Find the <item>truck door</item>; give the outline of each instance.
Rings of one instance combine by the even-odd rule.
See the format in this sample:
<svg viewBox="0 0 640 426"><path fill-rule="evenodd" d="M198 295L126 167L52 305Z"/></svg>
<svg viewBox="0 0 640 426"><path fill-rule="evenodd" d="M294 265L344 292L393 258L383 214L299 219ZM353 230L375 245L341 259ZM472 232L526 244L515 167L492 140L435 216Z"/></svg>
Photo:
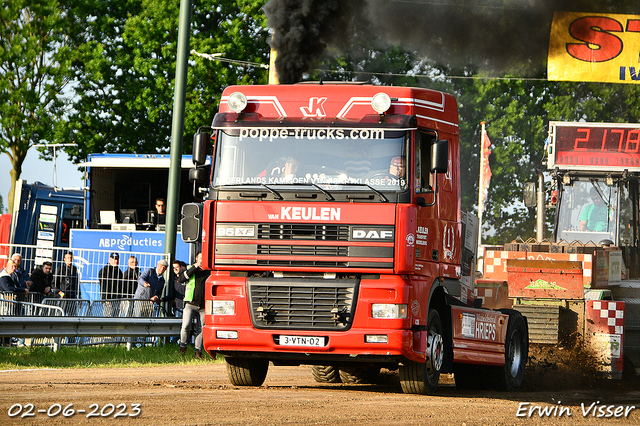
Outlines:
<svg viewBox="0 0 640 426"><path fill-rule="evenodd" d="M438 212L435 204L436 196L434 189L434 174L430 172L429 167L431 163L431 145L436 139L435 133L429 133L418 130L415 134L415 189L418 206L417 213L416 261L423 264L423 268L416 268L416 272L429 276L440 275L436 265L440 257L440 251L435 242L441 239L438 224Z"/></svg>

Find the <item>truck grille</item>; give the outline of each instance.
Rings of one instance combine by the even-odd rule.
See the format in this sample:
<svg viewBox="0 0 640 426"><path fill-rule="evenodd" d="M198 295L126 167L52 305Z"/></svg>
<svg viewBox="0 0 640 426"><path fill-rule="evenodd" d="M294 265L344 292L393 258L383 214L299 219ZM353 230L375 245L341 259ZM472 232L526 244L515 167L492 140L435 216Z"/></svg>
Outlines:
<svg viewBox="0 0 640 426"><path fill-rule="evenodd" d="M258 245L257 250L257 254L272 255L291 255L336 256L348 256L348 247L330 246L297 246L267 245Z"/></svg>
<svg viewBox="0 0 640 426"><path fill-rule="evenodd" d="M366 269L392 269L394 256L394 229L392 225L316 224L310 223L263 223L253 224L238 222L217 223L215 242L215 266L229 266L235 268L246 266L254 268L312 268L316 270L361 268Z"/></svg>
<svg viewBox="0 0 640 426"><path fill-rule="evenodd" d="M358 286L358 280L341 280L307 279L303 281L293 278L274 279L250 278L248 282L248 291L253 324L256 328L267 329L271 328L284 329L311 330L346 330L351 326Z"/></svg>
<svg viewBox="0 0 640 426"><path fill-rule="evenodd" d="M321 225L299 224L258 224L257 239L284 239L313 240L340 241L348 241L349 237L349 227L342 225Z"/></svg>

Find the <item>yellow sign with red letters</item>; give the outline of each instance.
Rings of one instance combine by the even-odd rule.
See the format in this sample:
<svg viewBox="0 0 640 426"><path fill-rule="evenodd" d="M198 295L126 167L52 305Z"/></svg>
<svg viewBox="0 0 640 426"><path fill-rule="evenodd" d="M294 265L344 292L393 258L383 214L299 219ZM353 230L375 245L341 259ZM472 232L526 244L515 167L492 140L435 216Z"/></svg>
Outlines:
<svg viewBox="0 0 640 426"><path fill-rule="evenodd" d="M551 29L547 72L548 80L598 82L640 84L640 15L607 14L574 12L555 12Z"/></svg>

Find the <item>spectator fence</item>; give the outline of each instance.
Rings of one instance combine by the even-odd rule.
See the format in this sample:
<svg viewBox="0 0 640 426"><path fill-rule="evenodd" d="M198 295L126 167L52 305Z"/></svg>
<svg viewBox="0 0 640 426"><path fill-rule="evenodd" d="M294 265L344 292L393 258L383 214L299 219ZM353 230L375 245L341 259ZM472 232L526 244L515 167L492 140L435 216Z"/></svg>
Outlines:
<svg viewBox="0 0 640 426"><path fill-rule="evenodd" d="M127 262L131 256L135 256L140 273L151 267L155 267L160 258L171 262L165 254L119 251L112 247L108 249L78 249L63 247L52 247L46 248L27 245L12 245L0 244L0 253L9 253L6 258L0 258L0 269L4 268L7 259L17 252L22 256L22 268L30 274L36 268L45 260L50 260L53 264L54 284L59 278L56 272L64 265L64 254L70 251L73 255L73 262L78 272L78 280L77 299L54 297L47 297L43 294L32 292L25 294L0 292L0 317L45 317L56 316L79 317L132 318L140 317L151 318L168 317L162 305L155 304L149 300L133 300L138 281L122 281L107 288L101 288L99 273L101 268L109 263L110 254L116 252L119 256L119 268L124 273L128 268ZM60 344L81 345L107 344L107 343L132 345L151 344L158 340L154 337L132 337L116 336L112 337L70 336L55 339L39 337L29 339L11 339L13 344L22 344L24 340L32 345L53 344L56 350L56 339L60 339ZM165 291L173 291L173 285L165 286ZM168 271L164 278L168 280Z"/></svg>

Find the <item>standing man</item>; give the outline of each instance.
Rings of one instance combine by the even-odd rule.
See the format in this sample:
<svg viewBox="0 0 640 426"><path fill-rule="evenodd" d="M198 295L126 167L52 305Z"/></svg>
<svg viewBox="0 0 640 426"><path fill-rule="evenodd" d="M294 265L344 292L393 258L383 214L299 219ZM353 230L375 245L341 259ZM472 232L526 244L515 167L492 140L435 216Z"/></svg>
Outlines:
<svg viewBox="0 0 640 426"><path fill-rule="evenodd" d="M104 300L121 298L124 295L120 295L122 287L123 274L119 266L119 254L115 252L112 252L109 257L108 264L101 268L98 275L101 291L101 299Z"/></svg>
<svg viewBox="0 0 640 426"><path fill-rule="evenodd" d="M138 261L136 256L132 255L128 258L128 269L124 272L123 281L123 291L127 298L133 296L137 288L137 281L140 275L140 269L138 266Z"/></svg>
<svg viewBox="0 0 640 426"><path fill-rule="evenodd" d="M174 313L176 317L181 317L184 307L184 299L186 287L186 284L179 281L179 276L186 271L187 267L186 263L180 260L175 259L172 264L173 271L175 275L174 286Z"/></svg>
<svg viewBox="0 0 640 426"><path fill-rule="evenodd" d="M13 274L14 276L14 280L17 281L20 286L25 289L29 289L33 284L29 276L29 273L25 271L22 267L22 263L23 259L21 254L16 252L12 255L11 259L15 264L16 268Z"/></svg>
<svg viewBox="0 0 640 426"><path fill-rule="evenodd" d="M205 283L211 271L203 270L201 264L202 255L200 251L196 256L195 264L191 265L188 269L180 274L177 281L186 283L184 302L185 301L181 331L181 336L180 353L185 353L187 349L188 330L194 317L199 319L195 342L195 357L202 359L202 350L203 340L202 331L204 323L205 291Z"/></svg>
<svg viewBox="0 0 640 426"><path fill-rule="evenodd" d="M77 267L73 263L73 252L66 252L64 255L64 262L62 266L55 271L54 275L55 287L53 291L61 297L71 299L77 299L79 295L79 279Z"/></svg>
<svg viewBox="0 0 640 426"><path fill-rule="evenodd" d="M138 279L138 285L134 297L135 300L149 300L154 303L159 303L162 301L161 297L165 282L163 275L169 265L166 260L162 259L157 262L157 266L154 268L149 268L142 273ZM152 311L146 307L142 310L143 316L151 316Z"/></svg>

